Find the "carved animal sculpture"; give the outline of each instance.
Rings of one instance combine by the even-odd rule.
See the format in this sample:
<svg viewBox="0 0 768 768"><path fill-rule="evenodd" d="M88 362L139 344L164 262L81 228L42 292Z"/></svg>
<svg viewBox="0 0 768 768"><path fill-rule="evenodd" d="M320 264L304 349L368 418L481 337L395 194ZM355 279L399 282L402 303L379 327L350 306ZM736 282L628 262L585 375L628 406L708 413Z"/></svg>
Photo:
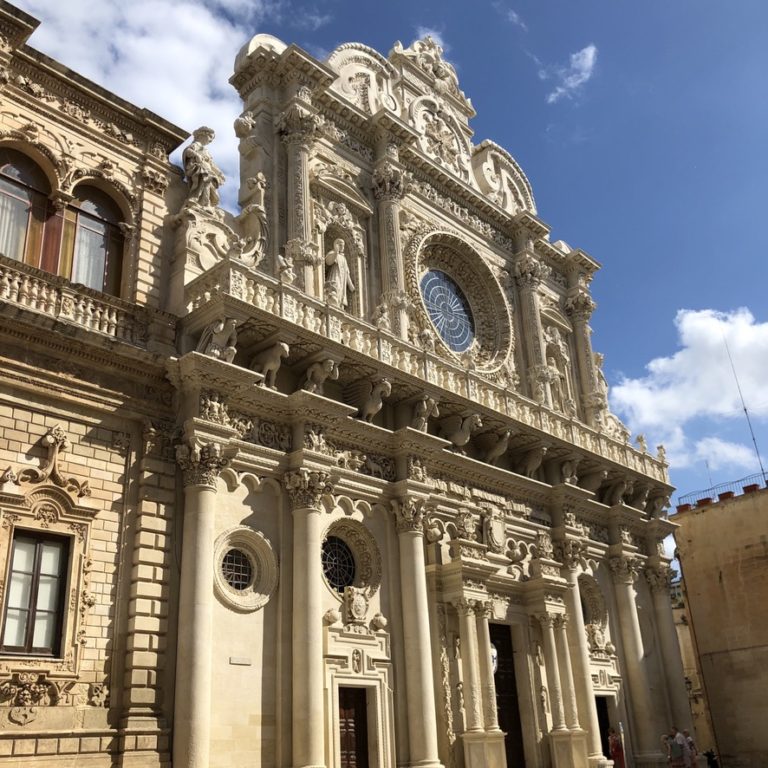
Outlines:
<svg viewBox="0 0 768 768"><path fill-rule="evenodd" d="M201 352L207 356L230 363L234 360L236 352L237 334L236 330L237 320L233 318L221 318L208 326L201 335L196 351Z"/></svg>
<svg viewBox="0 0 768 768"><path fill-rule="evenodd" d="M377 478L384 479L385 472L384 469L380 463L366 456L364 462L364 466L367 473L371 476Z"/></svg>
<svg viewBox="0 0 768 768"><path fill-rule="evenodd" d="M264 385L269 388L276 389L276 376L284 358L288 357L290 352L289 347L286 343L278 342L278 343L262 351L255 356L251 363L251 369L260 372L264 377Z"/></svg>
<svg viewBox="0 0 768 768"><path fill-rule="evenodd" d="M390 381L385 378L372 385L370 393L360 409L360 418L365 421L371 423L374 417L383 407L383 400L391 394L392 388Z"/></svg>
<svg viewBox="0 0 768 768"><path fill-rule="evenodd" d="M482 421L479 414L471 414L470 416L464 417L457 415L450 416L443 420L440 426L441 436L450 441L456 449L462 450L468 443L474 431L482 426Z"/></svg>
<svg viewBox="0 0 768 768"><path fill-rule="evenodd" d="M549 447L540 445L527 452L518 465L518 473L527 477L532 478L541 465Z"/></svg>
<svg viewBox="0 0 768 768"><path fill-rule="evenodd" d="M510 437L512 433L510 429L506 429L499 433L495 442L485 453L482 460L494 466L504 454L505 454L508 448Z"/></svg>
<svg viewBox="0 0 768 768"><path fill-rule="evenodd" d="M439 417L439 411L438 405L435 399L425 394L414 404L411 426L412 428L422 432L426 432L428 428L428 422L430 417Z"/></svg>
<svg viewBox="0 0 768 768"><path fill-rule="evenodd" d="M328 358L324 360L316 362L309 366L306 372L305 378L302 384L302 389L312 393L323 395L325 381L328 379L335 380L339 378L339 367L333 359Z"/></svg>
<svg viewBox="0 0 768 768"><path fill-rule="evenodd" d="M632 485L626 480L620 479L609 485L604 493L603 498L603 503L609 506L614 506L623 502L624 496L631 491Z"/></svg>

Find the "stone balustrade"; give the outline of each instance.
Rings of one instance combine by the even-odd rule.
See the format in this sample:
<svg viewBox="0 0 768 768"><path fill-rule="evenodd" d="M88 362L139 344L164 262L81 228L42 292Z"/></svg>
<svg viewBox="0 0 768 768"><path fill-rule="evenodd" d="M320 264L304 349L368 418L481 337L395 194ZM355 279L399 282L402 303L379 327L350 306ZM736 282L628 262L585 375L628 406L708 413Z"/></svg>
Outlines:
<svg viewBox="0 0 768 768"><path fill-rule="evenodd" d="M669 482L665 465L654 457L606 435L575 419L569 418L540 405L520 394L494 383L476 372L467 370L430 352L423 350L339 309L307 295L293 285L285 284L270 276L253 270L232 259L223 259L214 267L188 284L185 289L185 303L188 313L200 308L213 299L226 295L245 302L260 310L336 342L411 376L417 377L505 416L661 482Z"/></svg>
<svg viewBox="0 0 768 768"><path fill-rule="evenodd" d="M57 321L67 322L84 329L139 346L145 346L148 333L148 318L145 309L72 283L67 280L4 257L0 255L0 301L28 309Z"/></svg>

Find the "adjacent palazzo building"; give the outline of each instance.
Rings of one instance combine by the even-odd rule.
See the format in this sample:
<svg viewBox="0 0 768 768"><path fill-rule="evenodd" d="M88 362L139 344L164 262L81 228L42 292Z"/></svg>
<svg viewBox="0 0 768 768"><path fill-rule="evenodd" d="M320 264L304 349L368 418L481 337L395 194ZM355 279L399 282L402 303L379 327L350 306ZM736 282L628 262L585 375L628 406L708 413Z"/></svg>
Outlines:
<svg viewBox="0 0 768 768"><path fill-rule="evenodd" d="M663 453L652 454L609 412L600 356L592 350L590 282L599 265L586 252L550 238L525 175L508 151L488 140L475 145L469 123L475 111L433 39L395 45L388 58L361 44L342 44L323 62L270 36L257 35L238 53L231 82L245 105L234 126L240 149L239 213L219 208L220 172L209 149L212 131L200 128L183 154L184 172L167 161L188 133L98 87L25 45L37 22L3 1L0 6L0 514L0 751L5 765L347 767L605 766L607 728L623 730L626 753L635 766L665 766L659 737L672 721L689 728L690 718L668 596L669 566L660 544L673 528L664 514L670 490Z"/></svg>

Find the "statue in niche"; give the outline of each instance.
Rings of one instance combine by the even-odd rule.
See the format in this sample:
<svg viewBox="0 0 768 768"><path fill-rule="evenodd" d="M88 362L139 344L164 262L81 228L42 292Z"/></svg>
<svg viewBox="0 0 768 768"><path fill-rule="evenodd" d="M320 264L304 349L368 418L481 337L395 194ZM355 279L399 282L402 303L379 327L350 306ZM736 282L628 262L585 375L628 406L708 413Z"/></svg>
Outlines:
<svg viewBox="0 0 768 768"><path fill-rule="evenodd" d="M301 388L312 393L323 395L324 385L327 379L335 380L339 378L339 367L333 359L329 358L314 363L307 369L304 381Z"/></svg>
<svg viewBox="0 0 768 768"><path fill-rule="evenodd" d="M597 377L597 390L607 401L608 389L608 385L603 370L604 355L600 353L594 353L594 361Z"/></svg>
<svg viewBox="0 0 768 768"><path fill-rule="evenodd" d="M415 429L421 432L426 432L428 428L428 421L430 417L439 417L439 410L437 400L424 393L421 398L414 404L413 414L410 426Z"/></svg>
<svg viewBox="0 0 768 768"><path fill-rule="evenodd" d="M223 173L216 165L206 147L215 137L214 131L204 125L193 132L193 141L184 151L182 157L185 174L189 187L188 201L193 202L204 208L212 208L217 206L220 200L218 190L225 180Z"/></svg>
<svg viewBox="0 0 768 768"><path fill-rule="evenodd" d="M332 250L326 254L325 261L327 267L325 288L328 296L329 303L344 308L348 307L348 291L355 291L355 286L351 279L350 270L345 254L345 241L341 238L335 238Z"/></svg>
<svg viewBox="0 0 768 768"><path fill-rule="evenodd" d="M290 352L289 347L285 342L279 342L274 345L262 351L255 356L251 363L251 369L260 372L264 377L263 385L271 389L276 389L276 376L284 358L288 357Z"/></svg>
<svg viewBox="0 0 768 768"><path fill-rule="evenodd" d="M232 363L236 354L237 332L236 333L237 320L233 318L220 318L205 329L201 335L196 351L200 352L207 356L227 362Z"/></svg>
<svg viewBox="0 0 768 768"><path fill-rule="evenodd" d="M565 412L565 405L567 397L567 387L565 374L558 362L554 357L548 357L547 362L548 367L551 373L550 388L553 409L561 412Z"/></svg>

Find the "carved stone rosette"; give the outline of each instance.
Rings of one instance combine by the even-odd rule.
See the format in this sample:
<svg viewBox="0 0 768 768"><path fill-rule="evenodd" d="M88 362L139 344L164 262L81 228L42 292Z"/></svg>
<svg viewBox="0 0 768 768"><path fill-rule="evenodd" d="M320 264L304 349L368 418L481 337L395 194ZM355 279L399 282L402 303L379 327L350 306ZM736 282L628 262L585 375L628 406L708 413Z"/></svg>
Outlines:
<svg viewBox="0 0 768 768"><path fill-rule="evenodd" d="M221 446L215 442L202 445L181 444L176 447L176 459L182 471L184 487L197 485L210 487L215 489L217 479L220 473L229 463L229 459L221 455Z"/></svg>
<svg viewBox="0 0 768 768"><path fill-rule="evenodd" d="M329 472L321 470L309 470L305 468L286 472L283 477L283 485L290 498L293 509L317 509L324 494L332 493L334 486Z"/></svg>

